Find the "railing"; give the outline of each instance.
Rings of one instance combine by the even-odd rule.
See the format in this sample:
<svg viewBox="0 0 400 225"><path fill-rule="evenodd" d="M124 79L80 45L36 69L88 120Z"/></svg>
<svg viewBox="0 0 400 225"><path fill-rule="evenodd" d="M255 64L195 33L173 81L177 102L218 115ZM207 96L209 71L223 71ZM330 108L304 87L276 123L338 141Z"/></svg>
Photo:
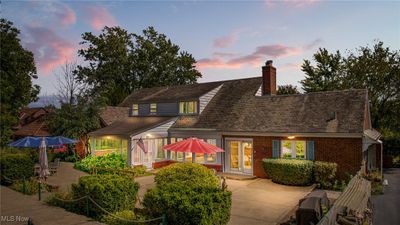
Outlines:
<svg viewBox="0 0 400 225"><path fill-rule="evenodd" d="M367 180L362 177L360 173L351 179L349 183L343 192L335 202L331 208L319 222L318 225L325 225L346 224L357 224L368 216L371 218L370 202L371 188L371 183Z"/></svg>
<svg viewBox="0 0 400 225"><path fill-rule="evenodd" d="M89 201L91 202L98 208L106 214L107 214L121 221L130 222L128 223L136 224L151 223L149 222L161 221L160 225L167 225L167 223L166 214L164 214L160 217L144 220L131 220L124 218L118 216L108 211L101 206L88 195L75 199L67 199L69 200L59 198L55 196L53 196L53 198L59 201L71 203L80 201L85 200L85 207L86 215L89 215Z"/></svg>

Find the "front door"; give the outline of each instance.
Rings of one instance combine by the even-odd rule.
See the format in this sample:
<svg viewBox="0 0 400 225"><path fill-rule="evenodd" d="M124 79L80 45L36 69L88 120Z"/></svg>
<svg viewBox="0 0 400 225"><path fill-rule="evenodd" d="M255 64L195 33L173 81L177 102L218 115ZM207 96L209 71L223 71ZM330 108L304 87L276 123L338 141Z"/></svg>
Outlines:
<svg viewBox="0 0 400 225"><path fill-rule="evenodd" d="M253 145L251 140L237 140L233 139L231 140L227 140L226 143L227 154L226 163L226 169L230 172L243 173L248 174L252 174L253 172Z"/></svg>

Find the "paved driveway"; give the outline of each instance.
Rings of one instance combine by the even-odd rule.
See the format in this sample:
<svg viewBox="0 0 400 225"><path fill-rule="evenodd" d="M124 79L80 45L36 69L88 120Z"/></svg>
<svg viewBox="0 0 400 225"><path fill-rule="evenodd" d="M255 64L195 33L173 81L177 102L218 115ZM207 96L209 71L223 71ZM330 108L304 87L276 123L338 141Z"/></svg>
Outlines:
<svg viewBox="0 0 400 225"><path fill-rule="evenodd" d="M254 180L247 180L243 181L231 180L227 180L228 189L232 191L232 202L231 217L229 225L241 225L276 224L282 221L292 210L298 203L298 201L312 190L312 186L304 187L298 187L281 185L273 183L271 180L263 179L258 179Z"/></svg>
<svg viewBox="0 0 400 225"><path fill-rule="evenodd" d="M234 180L227 180L228 189L232 191L232 200L231 219L228 225L241 225L276 224L284 219L298 203L298 201L311 191L313 187L299 187L287 186L276 184L266 179L256 179L254 180L246 180L242 181ZM136 178L136 179L141 185L139 192L139 197L143 197L147 189L154 186L154 176L149 176Z"/></svg>
<svg viewBox="0 0 400 225"><path fill-rule="evenodd" d="M388 169L384 171L384 179L388 179L388 186L384 186L384 195L372 196L372 201L374 205L374 224L381 225L400 224L400 217L399 213L400 205L400 168L391 168L393 169Z"/></svg>

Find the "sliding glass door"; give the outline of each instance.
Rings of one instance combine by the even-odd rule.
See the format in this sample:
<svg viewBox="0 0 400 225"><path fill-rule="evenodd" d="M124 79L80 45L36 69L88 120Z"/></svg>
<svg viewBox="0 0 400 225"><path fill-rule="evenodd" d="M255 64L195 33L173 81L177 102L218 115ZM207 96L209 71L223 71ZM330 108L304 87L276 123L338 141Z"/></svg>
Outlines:
<svg viewBox="0 0 400 225"><path fill-rule="evenodd" d="M227 141L226 139L227 159L226 157L227 162L226 165L227 165L226 169L230 172L235 172L239 173L252 174L253 172L253 145L251 140L239 139L238 140L232 139L228 139Z"/></svg>

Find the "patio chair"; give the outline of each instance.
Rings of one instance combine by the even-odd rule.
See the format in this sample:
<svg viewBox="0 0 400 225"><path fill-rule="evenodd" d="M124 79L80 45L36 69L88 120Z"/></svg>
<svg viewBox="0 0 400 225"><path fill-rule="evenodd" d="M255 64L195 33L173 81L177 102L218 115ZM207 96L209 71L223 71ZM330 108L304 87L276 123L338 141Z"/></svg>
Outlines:
<svg viewBox="0 0 400 225"><path fill-rule="evenodd" d="M60 164L60 159L58 158L57 157L54 161L54 162L49 163L49 171L51 174L55 174L56 173L58 168Z"/></svg>
<svg viewBox="0 0 400 225"><path fill-rule="evenodd" d="M40 164L36 163L34 166L34 175L39 175L40 171Z"/></svg>

